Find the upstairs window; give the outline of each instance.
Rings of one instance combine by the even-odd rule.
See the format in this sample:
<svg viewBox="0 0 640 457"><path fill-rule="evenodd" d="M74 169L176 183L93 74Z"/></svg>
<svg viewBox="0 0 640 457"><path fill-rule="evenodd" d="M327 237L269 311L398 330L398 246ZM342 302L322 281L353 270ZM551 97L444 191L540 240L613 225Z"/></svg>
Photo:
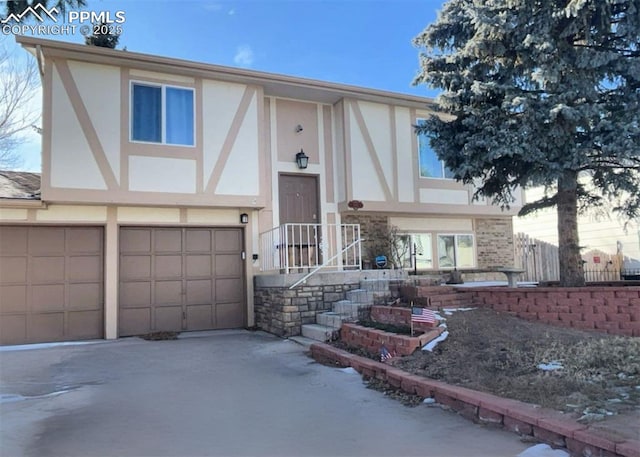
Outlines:
<svg viewBox="0 0 640 457"><path fill-rule="evenodd" d="M131 90L131 141L187 146L194 146L194 89L186 88L163 85L157 85L145 83L132 83Z"/></svg>
<svg viewBox="0 0 640 457"><path fill-rule="evenodd" d="M453 178L453 174L437 156L430 146L428 136L424 133L418 134L418 144L420 177L427 178L432 178L449 179ZM425 124L425 119L417 119L417 125L421 126Z"/></svg>

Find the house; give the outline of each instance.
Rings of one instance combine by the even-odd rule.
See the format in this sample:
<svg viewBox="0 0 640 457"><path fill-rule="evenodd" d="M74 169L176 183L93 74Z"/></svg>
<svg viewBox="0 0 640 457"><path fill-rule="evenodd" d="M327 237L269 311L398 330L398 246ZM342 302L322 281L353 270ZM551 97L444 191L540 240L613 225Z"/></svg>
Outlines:
<svg viewBox="0 0 640 457"><path fill-rule="evenodd" d="M473 188L452 181L425 141L414 134L413 125L433 112L430 99L346 85L28 37L17 37L17 41L35 56L42 77L43 91L42 178L38 198L1 198L0 203L0 327L2 343L121 337L161 330L192 330L245 327L254 325L254 276L287 273L324 265L338 271L374 261L360 242L379 229L395 228L406 245L415 245L418 269L429 271L457 269L477 272L489 266L513 264L512 217L519 207L504 212L485 201L472 201ZM404 264L412 253L404 251Z"/></svg>

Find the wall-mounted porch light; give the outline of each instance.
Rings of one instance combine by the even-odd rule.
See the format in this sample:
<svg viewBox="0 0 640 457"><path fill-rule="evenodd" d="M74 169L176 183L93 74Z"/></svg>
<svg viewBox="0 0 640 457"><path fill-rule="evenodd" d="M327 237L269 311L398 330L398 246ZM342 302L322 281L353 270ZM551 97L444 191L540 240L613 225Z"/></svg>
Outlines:
<svg viewBox="0 0 640 457"><path fill-rule="evenodd" d="M247 213L242 213L240 216L240 223L245 224L247 224L249 221L249 217Z"/></svg>
<svg viewBox="0 0 640 457"><path fill-rule="evenodd" d="M303 150L301 148L300 152L297 153L295 158L296 160L297 165L299 169L306 169L308 165L308 163L309 157L305 154Z"/></svg>

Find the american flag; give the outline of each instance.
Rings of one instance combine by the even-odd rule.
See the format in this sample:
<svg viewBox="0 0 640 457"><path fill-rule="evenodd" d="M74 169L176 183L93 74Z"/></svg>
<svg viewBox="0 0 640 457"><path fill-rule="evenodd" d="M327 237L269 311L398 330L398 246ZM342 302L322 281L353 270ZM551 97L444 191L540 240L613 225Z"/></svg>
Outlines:
<svg viewBox="0 0 640 457"><path fill-rule="evenodd" d="M384 362L392 358L393 357L392 355L384 345L380 347L380 358L381 362Z"/></svg>
<svg viewBox="0 0 640 457"><path fill-rule="evenodd" d="M436 323L436 317L435 312L427 308L423 308L413 307L411 315L411 321L415 322Z"/></svg>

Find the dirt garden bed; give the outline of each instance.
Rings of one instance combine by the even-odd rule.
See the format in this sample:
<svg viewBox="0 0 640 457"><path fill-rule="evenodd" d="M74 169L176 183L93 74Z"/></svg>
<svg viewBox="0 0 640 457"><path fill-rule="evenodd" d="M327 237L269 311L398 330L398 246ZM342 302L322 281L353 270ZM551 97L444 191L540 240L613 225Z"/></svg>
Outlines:
<svg viewBox="0 0 640 457"><path fill-rule="evenodd" d="M539 405L568 413L583 423L592 423L619 415L630 415L632 424L636 422L640 413L640 339L607 335L567 328L562 328L522 320L507 314L485 309L476 309L469 311L460 311L445 316L449 337L431 352L418 350L409 356L391 359L387 363L410 373L484 392ZM376 359L379 355L359 350L353 352ZM339 347L346 348L344 344L336 342Z"/></svg>

